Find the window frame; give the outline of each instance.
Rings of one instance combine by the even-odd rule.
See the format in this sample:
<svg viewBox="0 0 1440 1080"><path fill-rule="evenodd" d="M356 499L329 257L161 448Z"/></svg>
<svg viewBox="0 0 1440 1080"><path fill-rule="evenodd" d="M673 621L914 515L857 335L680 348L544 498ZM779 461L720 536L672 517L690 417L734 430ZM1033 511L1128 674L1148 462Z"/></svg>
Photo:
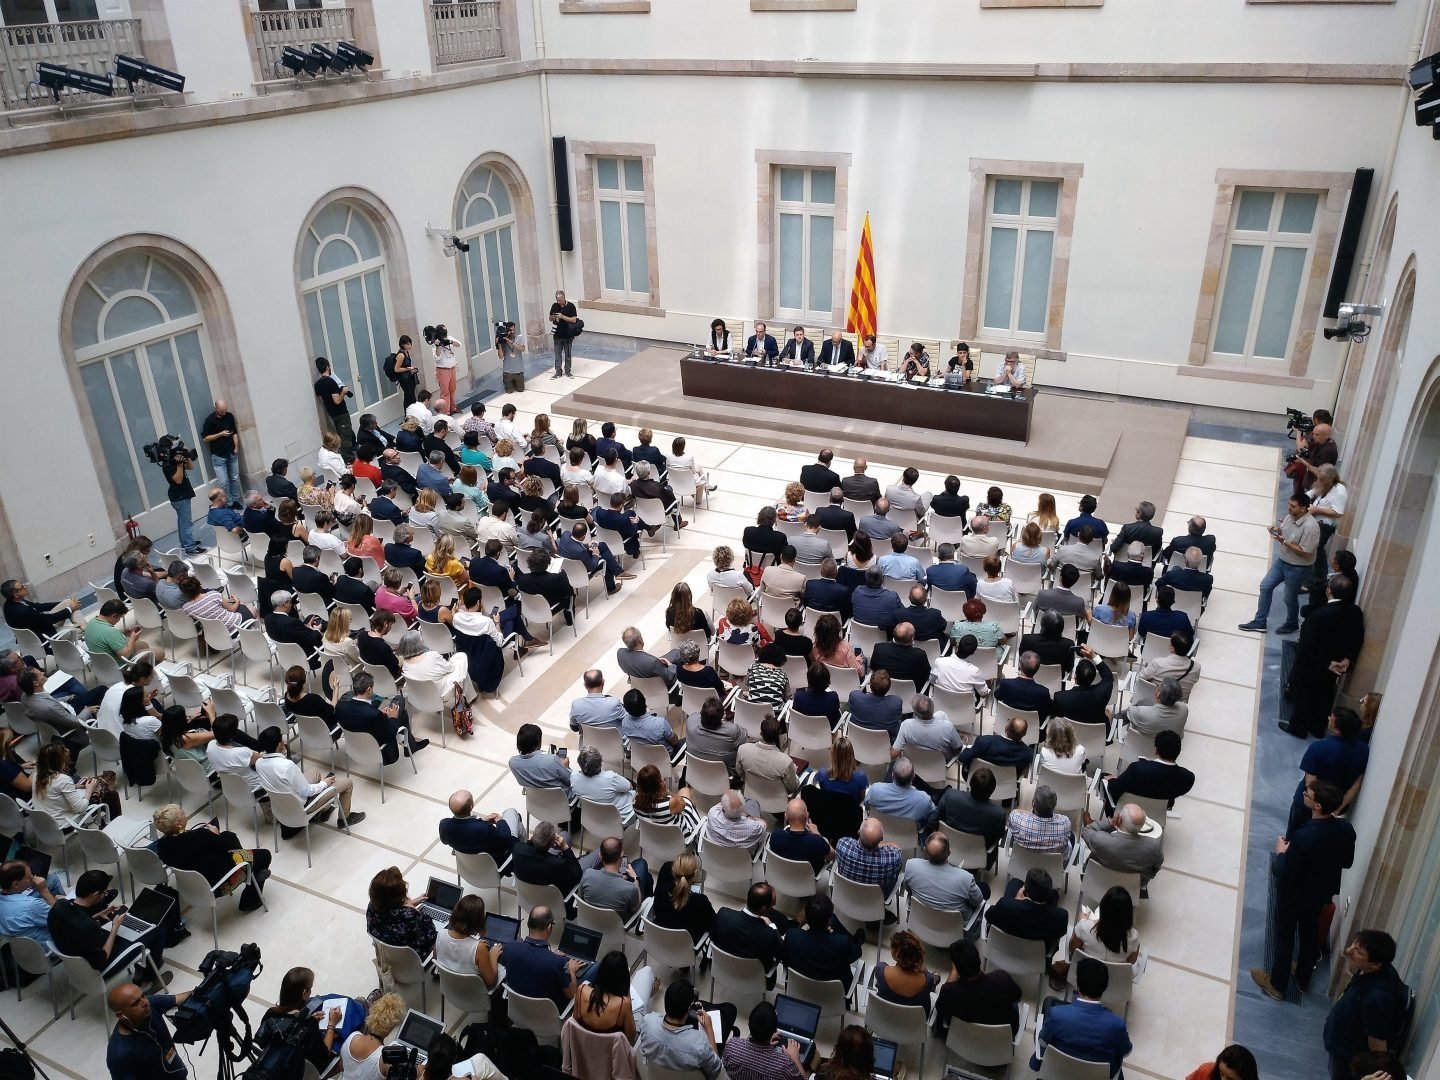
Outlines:
<svg viewBox="0 0 1440 1080"><path fill-rule="evenodd" d="M778 216L776 210L778 187L776 169L781 167L834 168L835 186L833 221L832 310L820 321L829 326L844 326L848 276L854 265L846 261L855 254L850 250L848 236L849 210L849 174L852 161L852 154L778 149L757 149L755 153L757 190L756 309L758 318L783 321L789 317L777 314L775 307L778 296Z"/></svg>
<svg viewBox="0 0 1440 1080"><path fill-rule="evenodd" d="M645 272L646 281L644 291L634 289L635 278L631 257L632 243L630 206L646 204L644 159L638 156L600 155L590 158L596 179L594 192L597 223L597 243L600 268L600 288L602 298L620 302L648 303L650 296L648 283L649 267L649 254L647 249ZM619 221L620 235L618 239L621 275L625 288L616 289L606 283L605 276L607 250L603 220L604 203L616 203L620 209ZM601 187L601 162L614 162L617 188ZM641 171L641 189L637 191L627 186L627 163L639 163Z"/></svg>
<svg viewBox="0 0 1440 1080"><path fill-rule="evenodd" d="M655 144L571 140L568 145L575 172L575 204L577 216L578 247L582 269L581 300L593 310L661 317L667 314L661 305L660 268L656 222ZM641 159L645 206L648 295L636 292L622 298L603 287L602 263L603 253L600 244L599 211L595 162L601 158L636 158Z"/></svg>
<svg viewBox="0 0 1440 1080"><path fill-rule="evenodd" d="M1049 290L1055 272L1056 250L1059 233L1061 180L1042 177L1003 176L998 174L987 176L985 201L986 211L982 265L981 290L979 299L980 333L986 336L999 336L1020 341L1046 342L1050 319ZM1051 236L1051 249L1046 281L1045 326L1037 332L1018 329L1019 314L1022 303L1025 271L1025 252L1031 232L1045 232ZM990 281L992 236L996 228L1014 228L1017 234L1015 262L1012 272L1012 293L1009 326L1002 327L987 325L985 318ZM1032 185L1037 182L1057 185L1056 210L1054 217L1032 218L1029 212ZM1017 215L1002 214L994 210L994 194L997 183L1006 180L1021 184L1021 210Z"/></svg>
<svg viewBox="0 0 1440 1080"><path fill-rule="evenodd" d="M792 165L776 164L771 171L773 228L775 237L774 264L774 293L770 308L775 318L802 323L828 320L836 305L835 266L836 200L838 196L838 173L832 165ZM800 309L783 307L780 300L783 287L781 279L782 243L780 221L786 215L802 217L800 294L805 303ZM814 283L811 279L812 254L813 250L811 220L818 217L827 218L831 223L831 281L828 286L831 307L824 309L812 307L808 304ZM781 176L785 170L799 170L803 175L804 195L799 202L784 200L782 193ZM834 195L829 203L815 202L813 198L813 175L821 170L834 174Z"/></svg>
<svg viewBox="0 0 1440 1080"><path fill-rule="evenodd" d="M39 22L6 23L3 11L0 11L0 26L20 27L29 26L58 25L64 23L102 21L105 17L101 12L98 0L90 0L96 11L95 15L79 18L61 19L56 8L56 0L40 0L45 10L46 19Z"/></svg>

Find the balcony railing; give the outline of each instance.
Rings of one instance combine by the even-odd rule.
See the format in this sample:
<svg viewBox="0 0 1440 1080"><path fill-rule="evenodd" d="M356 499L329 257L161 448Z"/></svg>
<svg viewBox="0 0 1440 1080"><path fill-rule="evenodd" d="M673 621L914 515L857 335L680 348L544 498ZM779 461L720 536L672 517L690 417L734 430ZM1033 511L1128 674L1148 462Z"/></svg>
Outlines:
<svg viewBox="0 0 1440 1080"><path fill-rule="evenodd" d="M501 29L500 0L454 0L454 2L430 2L427 7L433 54L436 65L441 66L505 58L505 48Z"/></svg>
<svg viewBox="0 0 1440 1080"><path fill-rule="evenodd" d="M276 68L285 46L292 45L304 51L314 42L333 48L338 41L355 41L353 30L353 8L322 8L291 11L287 10L252 13L253 34L262 80L289 77L288 69Z"/></svg>
<svg viewBox="0 0 1440 1080"><path fill-rule="evenodd" d="M113 72L116 53L140 56L141 19L132 18L27 24L0 27L0 102L6 110L24 107L29 102L36 105L54 101L51 91L31 84L36 78L36 65L42 61L98 74ZM79 96L81 92L65 89L61 91L61 101Z"/></svg>

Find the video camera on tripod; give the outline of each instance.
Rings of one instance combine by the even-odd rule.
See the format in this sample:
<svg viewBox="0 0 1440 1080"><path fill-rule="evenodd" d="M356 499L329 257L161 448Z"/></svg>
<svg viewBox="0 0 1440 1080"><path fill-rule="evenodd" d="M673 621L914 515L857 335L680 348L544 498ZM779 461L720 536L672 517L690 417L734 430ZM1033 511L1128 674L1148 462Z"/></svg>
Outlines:
<svg viewBox="0 0 1440 1080"><path fill-rule="evenodd" d="M261 951L256 943L246 943L237 951L211 950L198 965L204 977L182 1006L176 1009L171 1018L175 1042L182 1044L204 1043L214 1033L220 1054L219 1076L224 1080L234 1076L234 1063L249 1060L253 1055L251 1027L243 1006L254 978L262 970ZM243 1036L237 1029L235 1022L237 1015L243 1026Z"/></svg>

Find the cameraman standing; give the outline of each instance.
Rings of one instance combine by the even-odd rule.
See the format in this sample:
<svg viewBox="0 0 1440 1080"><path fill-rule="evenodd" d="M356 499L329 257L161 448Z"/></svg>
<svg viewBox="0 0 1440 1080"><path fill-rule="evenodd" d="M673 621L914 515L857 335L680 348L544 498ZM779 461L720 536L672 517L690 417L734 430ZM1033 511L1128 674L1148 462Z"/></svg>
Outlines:
<svg viewBox="0 0 1440 1080"><path fill-rule="evenodd" d="M1338 445L1333 439L1332 416L1327 410L1319 409L1313 415L1313 429L1307 434L1297 432L1295 439L1298 456L1287 468L1287 472L1292 478L1294 485L1293 494L1298 495L1304 492L1315 482L1320 466L1327 464L1337 467L1339 456Z"/></svg>
<svg viewBox="0 0 1440 1080"><path fill-rule="evenodd" d="M187 474L196 465L192 453L181 444L176 446L163 467L168 481L168 499L176 514L179 544L186 554L193 555L203 554L207 550L196 541L193 532L192 502L195 492Z"/></svg>
<svg viewBox="0 0 1440 1080"><path fill-rule="evenodd" d="M159 994L147 995L134 983L125 982L110 991L107 998L108 1006L119 1018L107 1044L107 1064L112 1080L149 1080L186 1078L189 1071L176 1048L171 1030L163 1018L163 1014L184 1003L190 996L190 990L174 995Z"/></svg>
<svg viewBox="0 0 1440 1080"><path fill-rule="evenodd" d="M314 392L321 402L330 425L341 440L341 454L347 463L353 461L355 454L355 436L346 399L353 397L353 392L334 378L330 362L324 356L316 358L315 363L319 376L314 384Z"/></svg>
<svg viewBox="0 0 1440 1080"><path fill-rule="evenodd" d="M426 329L426 339L432 344L437 387L445 404L436 411L448 413L456 411L456 349L461 343L450 337L444 323Z"/></svg>

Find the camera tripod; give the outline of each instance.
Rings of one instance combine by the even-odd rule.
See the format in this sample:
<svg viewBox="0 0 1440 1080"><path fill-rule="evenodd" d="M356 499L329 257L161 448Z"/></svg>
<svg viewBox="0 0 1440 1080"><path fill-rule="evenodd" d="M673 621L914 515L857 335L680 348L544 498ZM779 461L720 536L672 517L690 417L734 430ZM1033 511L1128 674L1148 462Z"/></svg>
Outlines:
<svg viewBox="0 0 1440 1080"><path fill-rule="evenodd" d="M49 1075L29 1052L27 1045L15 1032L4 1019L0 1016L0 1032L29 1063L37 1075L45 1080L50 1080Z"/></svg>

